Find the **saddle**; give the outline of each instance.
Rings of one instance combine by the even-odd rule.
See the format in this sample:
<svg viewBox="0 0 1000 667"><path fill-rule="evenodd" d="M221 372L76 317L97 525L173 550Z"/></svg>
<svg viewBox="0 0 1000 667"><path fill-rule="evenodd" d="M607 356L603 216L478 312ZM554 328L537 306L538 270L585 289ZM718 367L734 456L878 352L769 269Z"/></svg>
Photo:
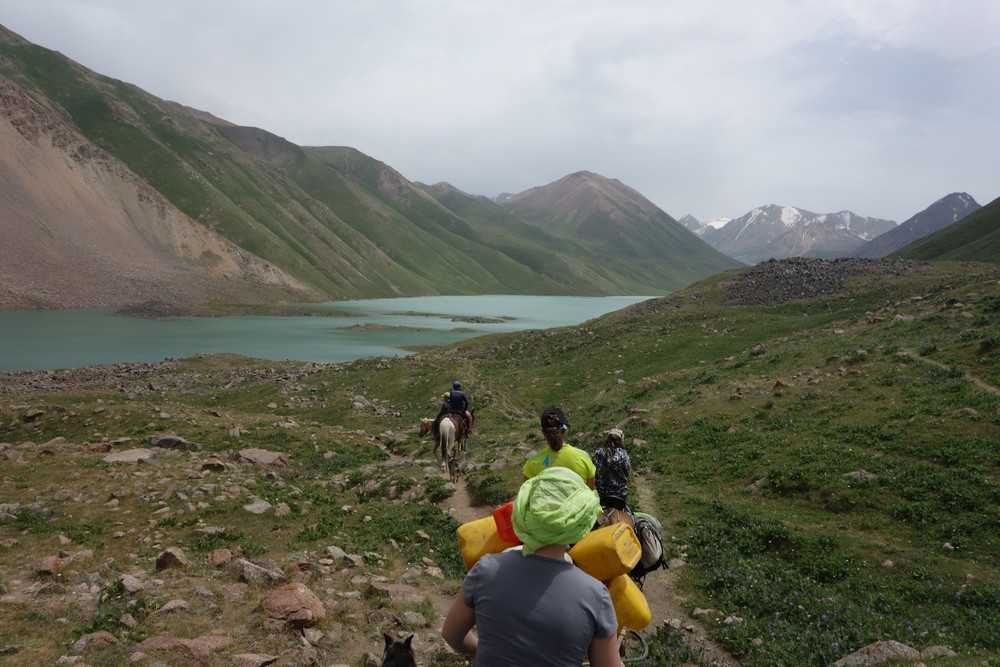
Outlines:
<svg viewBox="0 0 1000 667"><path fill-rule="evenodd" d="M470 430L470 426L467 422L465 415L457 413L448 413L441 418L449 417L456 426L456 440L460 442L466 438Z"/></svg>

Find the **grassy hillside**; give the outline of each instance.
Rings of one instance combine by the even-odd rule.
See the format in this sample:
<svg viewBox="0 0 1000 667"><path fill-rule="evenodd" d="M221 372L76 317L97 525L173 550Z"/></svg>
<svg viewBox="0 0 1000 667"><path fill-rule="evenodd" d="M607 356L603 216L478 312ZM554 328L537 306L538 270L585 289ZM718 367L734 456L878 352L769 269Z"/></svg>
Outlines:
<svg viewBox="0 0 1000 667"><path fill-rule="evenodd" d="M997 199L957 222L932 235L918 241L900 250L895 256L920 260L946 260L979 261L1000 263L1000 199Z"/></svg>
<svg viewBox="0 0 1000 667"><path fill-rule="evenodd" d="M738 266L738 262L713 249L706 252L707 244L638 192L617 180L586 171L568 175L554 182L513 195L504 201L503 207L528 223L552 235L573 240L588 247L594 253L612 258L614 267L641 274L652 273L669 282L677 282L680 276L692 273L707 275Z"/></svg>
<svg viewBox="0 0 1000 667"><path fill-rule="evenodd" d="M667 598L696 633L666 627L655 634L658 665L706 664L684 644L702 630L749 667L825 665L877 639L894 639L919 649L946 644L959 654L937 665L992 665L1000 658L1000 370L1000 269L985 264L819 263L801 259L722 275L666 298L649 301L577 327L482 338L404 359L371 359L343 365L279 364L212 356L134 369L0 376L0 442L9 466L0 471L0 503L28 503L0 523L0 571L9 602L0 606L0 627L9 628L29 664L50 663L85 630L109 628L124 644L87 652L90 664L117 664L141 638L167 633L186 638L220 629L234 641L230 652L304 652L297 633L267 630L257 605L272 585L255 584L219 612L191 589L200 586L220 597L235 575L204 562L208 549L224 546L278 566L305 582L335 614L319 627L335 640L311 647L325 661L360 663L362 652L379 650L381 630L416 629L425 664L449 665L433 630L462 573L451 535L456 521L437 509L453 506L462 521L464 490L486 511L515 492L522 460L539 445L536 415L545 404L562 404L570 414L572 442L590 450L604 429L621 424L636 468L633 501L664 519L672 556L688 563L673 573L678 587L657 595L668 575L654 573L646 582L659 626ZM468 385L481 417L465 480L455 499L430 462L431 446L413 434L418 419L435 411L435 397L456 376ZM104 464L92 444L131 436L133 443L108 444L114 450L133 447L160 430L172 430L203 445L199 452L164 451L153 468ZM22 599L48 580L32 576L30 563L57 550L59 533L94 555L73 561L46 595L46 614L68 622L42 628ZM290 453L288 467L262 468L225 462L220 471L201 471L212 454L253 446ZM92 607L77 590L81 582L112 588L116 576L133 570L166 582L130 598L118 592ZM169 544L186 548L194 563L184 570L153 573L152 558ZM255 497L289 505L290 514L252 516L241 508ZM365 557L357 568L330 564L324 549L331 544ZM113 621L129 598L140 602L137 629L124 629ZM174 596L192 602L182 615L152 613ZM419 611L422 617L401 621L403 611ZM228 664L224 651L210 664Z"/></svg>
<svg viewBox="0 0 1000 667"><path fill-rule="evenodd" d="M324 293L336 297L411 295L442 293L490 293L593 294L664 293L730 265L701 242L658 246L655 256L640 262L629 261L627 248L644 240L622 237L620 247L604 246L601 253L574 243L564 244L553 258L551 239L538 246L539 234L527 225L510 225L501 231L475 216L467 220L390 167L349 147L302 148L261 129L235 126L210 115L157 98L132 85L93 73L58 53L29 43L0 27L0 75L10 78L63 111L86 138L123 162L185 214Z"/></svg>

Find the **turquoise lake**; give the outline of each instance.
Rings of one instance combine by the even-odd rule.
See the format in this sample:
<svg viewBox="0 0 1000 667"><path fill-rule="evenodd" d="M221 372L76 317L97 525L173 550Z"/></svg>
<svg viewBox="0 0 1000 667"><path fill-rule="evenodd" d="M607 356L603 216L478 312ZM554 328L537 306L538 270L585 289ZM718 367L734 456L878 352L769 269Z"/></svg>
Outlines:
<svg viewBox="0 0 1000 667"><path fill-rule="evenodd" d="M119 362L156 361L205 353L236 353L265 359L340 362L364 357L405 355L407 348L453 342L484 334L574 325L643 300L649 297L580 297L491 295L487 296L443 296L345 301L323 304L334 316L280 316L182 317L159 319L132 318L101 310L21 311L0 311L0 369L58 369ZM451 317L514 318L493 324L452 321ZM409 329L357 330L357 325L377 325Z"/></svg>

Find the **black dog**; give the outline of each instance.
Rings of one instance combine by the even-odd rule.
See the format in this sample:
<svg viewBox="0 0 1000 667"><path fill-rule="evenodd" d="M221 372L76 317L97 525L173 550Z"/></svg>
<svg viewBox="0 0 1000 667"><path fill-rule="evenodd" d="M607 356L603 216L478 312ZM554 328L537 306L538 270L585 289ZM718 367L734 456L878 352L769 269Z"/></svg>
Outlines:
<svg viewBox="0 0 1000 667"><path fill-rule="evenodd" d="M413 634L402 641L397 641L387 634L383 633L385 645L382 667L416 667L416 662L412 647Z"/></svg>

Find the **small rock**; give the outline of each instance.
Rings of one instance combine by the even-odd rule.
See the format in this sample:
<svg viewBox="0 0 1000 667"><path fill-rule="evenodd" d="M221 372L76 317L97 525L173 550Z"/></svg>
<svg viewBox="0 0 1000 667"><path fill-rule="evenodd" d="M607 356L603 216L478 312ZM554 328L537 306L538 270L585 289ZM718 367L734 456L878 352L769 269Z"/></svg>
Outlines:
<svg viewBox="0 0 1000 667"><path fill-rule="evenodd" d="M230 562L233 556L232 552L226 548L219 548L211 551L208 555L208 563L214 567L220 567Z"/></svg>
<svg viewBox="0 0 1000 667"><path fill-rule="evenodd" d="M118 639L113 635L105 630L81 636L79 640L72 645L71 650L77 653L81 653L92 647L100 647L107 646L118 643Z"/></svg>
<svg viewBox="0 0 1000 667"><path fill-rule="evenodd" d="M422 628L427 626L427 618L421 613L413 611L404 611L401 615L402 622L412 628Z"/></svg>
<svg viewBox="0 0 1000 667"><path fill-rule="evenodd" d="M275 516L279 517L283 517L287 516L291 514L291 510L290 506L286 503L282 502L275 506L274 512Z"/></svg>
<svg viewBox="0 0 1000 667"><path fill-rule="evenodd" d="M269 617L297 626L312 626L326 618L326 611L321 601L302 583L290 583L272 590L267 595L262 604Z"/></svg>
<svg viewBox="0 0 1000 667"><path fill-rule="evenodd" d="M189 603L182 599L174 599L169 601L162 607L157 612L165 614L169 613L186 610L189 608Z"/></svg>
<svg viewBox="0 0 1000 667"><path fill-rule="evenodd" d="M337 546L331 545L326 548L326 553L334 562L339 563L345 560L347 556L346 552Z"/></svg>
<svg viewBox="0 0 1000 667"><path fill-rule="evenodd" d="M685 567L687 564L683 559L677 558L673 558L668 561L668 568L673 569L677 569Z"/></svg>
<svg viewBox="0 0 1000 667"><path fill-rule="evenodd" d="M931 660L944 657L956 657L958 654L949 647L941 645L936 645L934 646L929 646L920 652L920 657L925 660Z"/></svg>
<svg viewBox="0 0 1000 667"><path fill-rule="evenodd" d="M277 661L278 657L269 655L245 653L243 654L237 654L232 656L235 667L265 667L272 664Z"/></svg>
<svg viewBox="0 0 1000 667"><path fill-rule="evenodd" d="M285 579L284 573L277 569L263 566L244 559L236 559L229 564L229 571L233 573L242 581L246 583L268 583L281 581Z"/></svg>
<svg viewBox="0 0 1000 667"><path fill-rule="evenodd" d="M189 567L190 563L181 549L177 547L170 547L160 553L156 560L156 570L158 571L170 568L184 568Z"/></svg>
<svg viewBox="0 0 1000 667"><path fill-rule="evenodd" d="M110 464L117 463L123 463L136 464L151 461L157 457L157 451L144 448L138 448L111 453L103 457L103 461Z"/></svg>
<svg viewBox="0 0 1000 667"><path fill-rule="evenodd" d="M145 587L144 581L133 575L126 574L121 577L120 581L123 587L128 593L133 594L142 591Z"/></svg>
<svg viewBox="0 0 1000 667"><path fill-rule="evenodd" d="M864 647L853 653L840 659L834 663L834 667L865 667L883 664L893 660L914 661L920 659L920 653L911 647L893 640L879 641Z"/></svg>
<svg viewBox="0 0 1000 667"><path fill-rule="evenodd" d="M885 559L881 564L882 567L886 569L893 569L895 566L895 562L889 559Z"/></svg>
<svg viewBox="0 0 1000 667"><path fill-rule="evenodd" d="M325 636L323 632L316 628L305 628L303 631L303 637L309 644L314 646L319 644Z"/></svg>
<svg viewBox="0 0 1000 667"><path fill-rule="evenodd" d="M251 503L243 506L244 510L255 515L259 515L263 514L272 508L272 505L266 501L258 498Z"/></svg>
<svg viewBox="0 0 1000 667"><path fill-rule="evenodd" d="M49 556L40 560L35 566L35 574L42 576L49 576L57 574L68 564L69 559L60 558L59 556Z"/></svg>
<svg viewBox="0 0 1000 667"><path fill-rule="evenodd" d="M224 461L217 457L210 457L204 461L201 466L201 470L216 472L224 472L226 469L226 465Z"/></svg>
<svg viewBox="0 0 1000 667"><path fill-rule="evenodd" d="M169 449L175 449L185 451L193 451L201 449L201 445L189 441L184 438L172 433L162 433L150 436L148 441L150 446L155 447Z"/></svg>
<svg viewBox="0 0 1000 667"><path fill-rule="evenodd" d="M135 629L138 625L138 621L130 614L127 613L122 615L119 619L119 624L124 627L130 629Z"/></svg>
<svg viewBox="0 0 1000 667"><path fill-rule="evenodd" d="M279 466L283 466L287 465L289 459L288 454L257 448L242 449L238 452L239 460L244 463L248 463L259 466L268 466L272 465Z"/></svg>
<svg viewBox="0 0 1000 667"><path fill-rule="evenodd" d="M949 542L947 542L943 544L943 548L948 551L955 551L955 547Z"/></svg>
<svg viewBox="0 0 1000 667"><path fill-rule="evenodd" d="M744 623L744 618L733 615L731 615L726 617L723 621L723 625L736 625Z"/></svg>

